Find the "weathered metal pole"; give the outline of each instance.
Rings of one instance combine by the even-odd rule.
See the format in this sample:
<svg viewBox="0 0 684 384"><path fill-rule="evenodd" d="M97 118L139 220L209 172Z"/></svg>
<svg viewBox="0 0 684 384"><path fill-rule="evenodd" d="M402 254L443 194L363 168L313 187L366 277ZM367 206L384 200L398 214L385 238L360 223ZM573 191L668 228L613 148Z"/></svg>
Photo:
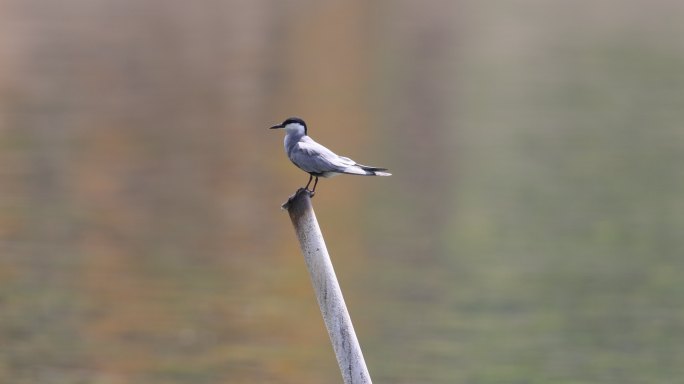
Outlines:
<svg viewBox="0 0 684 384"><path fill-rule="evenodd" d="M345 384L368 384L372 383L368 370L347 309L319 226L311 202L309 192L302 188L297 191L282 207L288 211L299 241L312 282L318 302Z"/></svg>

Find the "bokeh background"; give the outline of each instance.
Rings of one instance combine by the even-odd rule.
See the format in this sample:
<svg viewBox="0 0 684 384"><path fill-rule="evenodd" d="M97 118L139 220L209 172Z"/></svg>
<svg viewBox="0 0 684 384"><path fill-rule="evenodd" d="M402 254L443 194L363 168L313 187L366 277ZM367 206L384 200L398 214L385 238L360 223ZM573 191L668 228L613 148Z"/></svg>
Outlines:
<svg viewBox="0 0 684 384"><path fill-rule="evenodd" d="M320 182L314 204L374 381L387 383L676 383L684 372L684 1L444 1L270 1L0 0L0 383L340 383L341 379L288 217L279 205L308 179L285 158L282 133L266 129L293 114L306 118L312 137L359 162L391 168L392 178L341 177Z"/></svg>

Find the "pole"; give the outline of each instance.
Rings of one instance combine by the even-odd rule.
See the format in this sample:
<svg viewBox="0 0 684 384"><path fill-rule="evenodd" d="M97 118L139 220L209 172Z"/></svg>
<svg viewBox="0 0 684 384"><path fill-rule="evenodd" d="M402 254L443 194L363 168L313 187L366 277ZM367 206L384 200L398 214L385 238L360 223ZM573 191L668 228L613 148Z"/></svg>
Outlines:
<svg viewBox="0 0 684 384"><path fill-rule="evenodd" d="M345 384L371 384L372 382L338 282L319 226L311 202L309 192L301 187L282 207L288 211L299 241L312 282L318 302Z"/></svg>

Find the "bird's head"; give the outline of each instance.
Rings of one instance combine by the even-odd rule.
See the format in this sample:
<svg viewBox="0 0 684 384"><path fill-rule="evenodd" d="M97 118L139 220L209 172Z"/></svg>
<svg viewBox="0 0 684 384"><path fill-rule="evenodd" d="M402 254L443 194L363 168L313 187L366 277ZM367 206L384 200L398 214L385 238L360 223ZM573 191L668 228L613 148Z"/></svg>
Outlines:
<svg viewBox="0 0 684 384"><path fill-rule="evenodd" d="M272 129L277 129L284 128L287 133L297 133L307 135L307 128L306 124L302 119L295 117L291 117L278 124L269 128Z"/></svg>

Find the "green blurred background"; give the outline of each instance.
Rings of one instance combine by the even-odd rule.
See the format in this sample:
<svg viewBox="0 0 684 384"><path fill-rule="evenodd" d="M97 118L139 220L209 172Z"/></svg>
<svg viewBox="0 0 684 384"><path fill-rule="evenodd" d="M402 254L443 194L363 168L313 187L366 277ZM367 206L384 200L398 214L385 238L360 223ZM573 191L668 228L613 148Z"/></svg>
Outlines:
<svg viewBox="0 0 684 384"><path fill-rule="evenodd" d="M293 114L305 118L313 138L360 162L391 168L392 178L343 177L321 181L314 204L372 375L376 383L677 383L684 378L684 1L405 1L270 1L0 0L0 383L335 383L341 379L287 214L279 205L308 179L284 157L281 133L266 129Z"/></svg>

